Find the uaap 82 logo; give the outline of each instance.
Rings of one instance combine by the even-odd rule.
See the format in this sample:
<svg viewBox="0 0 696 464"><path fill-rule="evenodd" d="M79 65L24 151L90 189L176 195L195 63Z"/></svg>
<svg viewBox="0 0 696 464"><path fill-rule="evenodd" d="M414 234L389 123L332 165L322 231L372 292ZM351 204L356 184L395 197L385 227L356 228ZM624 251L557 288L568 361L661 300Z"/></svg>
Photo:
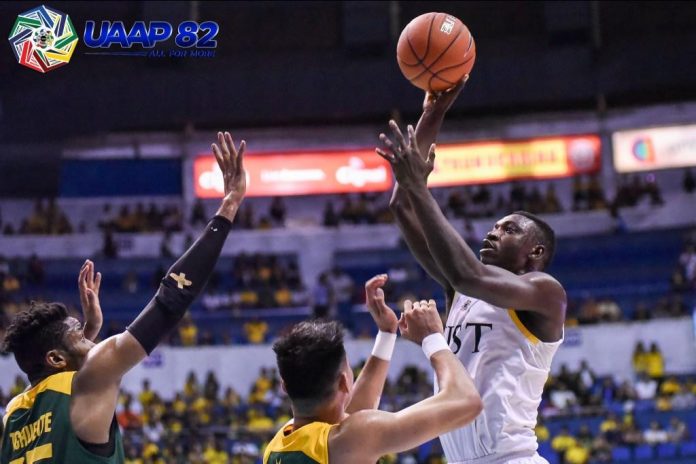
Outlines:
<svg viewBox="0 0 696 464"><path fill-rule="evenodd" d="M60 11L42 5L22 13L18 16L10 33L9 40L18 62L22 65L43 73L68 64L78 42L78 35L68 15Z"/></svg>

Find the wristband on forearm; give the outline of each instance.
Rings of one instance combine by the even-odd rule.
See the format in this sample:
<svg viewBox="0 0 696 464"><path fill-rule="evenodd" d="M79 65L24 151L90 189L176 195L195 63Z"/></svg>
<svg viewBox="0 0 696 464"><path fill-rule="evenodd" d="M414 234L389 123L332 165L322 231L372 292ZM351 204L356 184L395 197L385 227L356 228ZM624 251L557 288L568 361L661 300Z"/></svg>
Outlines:
<svg viewBox="0 0 696 464"><path fill-rule="evenodd" d="M440 351L445 350L451 350L447 342L442 333L437 332L429 335L423 339L422 344L422 348L425 355L430 360L433 354Z"/></svg>
<svg viewBox="0 0 696 464"><path fill-rule="evenodd" d="M208 224L205 230L198 239L171 267L162 280L158 290L154 297L135 320L127 329L138 341L149 355L157 345L181 320L191 304L203 289L215 266L231 226L231 221L221 216L215 216Z"/></svg>
<svg viewBox="0 0 696 464"><path fill-rule="evenodd" d="M395 341L397 337L396 333L394 333L379 331L375 340L375 343L371 355L385 361L390 361L391 359L395 344Z"/></svg>

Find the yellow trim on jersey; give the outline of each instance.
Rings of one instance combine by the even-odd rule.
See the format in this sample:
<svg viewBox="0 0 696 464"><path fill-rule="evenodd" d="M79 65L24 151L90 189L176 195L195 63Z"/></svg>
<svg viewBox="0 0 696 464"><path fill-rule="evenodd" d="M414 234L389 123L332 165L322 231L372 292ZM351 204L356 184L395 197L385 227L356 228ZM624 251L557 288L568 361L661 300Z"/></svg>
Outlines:
<svg viewBox="0 0 696 464"><path fill-rule="evenodd" d="M527 329L519 318L515 310L509 308L508 313L513 322L524 336L533 344L537 344L541 341Z"/></svg>
<svg viewBox="0 0 696 464"><path fill-rule="evenodd" d="M3 421L5 424L12 413L20 409L30 409L33 405L37 395L48 390L53 391L67 395L71 395L72 382L75 371L63 372L52 375L43 380L30 389L18 395L8 404Z"/></svg>
<svg viewBox="0 0 696 464"><path fill-rule="evenodd" d="M301 452L310 458L321 464L328 464L328 437L330 430L334 426L330 424L322 422L313 422L295 430L292 423L288 424L278 431L266 448L264 454L264 464L275 464L267 461L271 453L294 452Z"/></svg>

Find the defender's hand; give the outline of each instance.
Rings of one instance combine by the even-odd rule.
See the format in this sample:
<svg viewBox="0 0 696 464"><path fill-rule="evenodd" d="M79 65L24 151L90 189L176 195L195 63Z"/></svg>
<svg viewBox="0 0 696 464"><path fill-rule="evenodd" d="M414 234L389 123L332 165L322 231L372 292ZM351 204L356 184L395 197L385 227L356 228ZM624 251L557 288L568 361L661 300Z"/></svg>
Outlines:
<svg viewBox="0 0 696 464"><path fill-rule="evenodd" d="M443 327L441 318L437 310L435 301L431 299L428 301L412 302L409 300L404 301L404 310L399 321L399 327L402 337L421 345L424 338L434 333L443 333Z"/></svg>
<svg viewBox="0 0 696 464"><path fill-rule="evenodd" d="M366 297L366 305L377 326L380 331L385 332L396 333L398 322L396 315L392 309L385 303L385 299L384 292L382 288L386 282L388 278L386 274L382 274L374 277L365 283Z"/></svg>
<svg viewBox="0 0 696 464"><path fill-rule="evenodd" d="M218 132L218 144L212 143L212 149L223 175L225 196L224 201L232 201L240 204L246 192L246 172L243 166L243 157L246 147L246 143L243 139L237 149L229 132Z"/></svg>
<svg viewBox="0 0 696 464"><path fill-rule="evenodd" d="M94 263L90 260L86 260L81 269L78 278L78 284L80 299L84 320L84 337L92 341L95 340L100 330L103 323L103 317L99 299L99 292L102 276L100 272L94 273Z"/></svg>

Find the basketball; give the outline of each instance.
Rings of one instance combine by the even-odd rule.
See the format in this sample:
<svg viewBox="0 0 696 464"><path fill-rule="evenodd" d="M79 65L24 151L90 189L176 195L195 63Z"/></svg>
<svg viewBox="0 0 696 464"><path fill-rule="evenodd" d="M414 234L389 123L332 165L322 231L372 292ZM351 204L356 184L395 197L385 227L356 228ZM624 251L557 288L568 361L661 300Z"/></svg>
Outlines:
<svg viewBox="0 0 696 464"><path fill-rule="evenodd" d="M451 88L461 81L473 68L476 54L474 39L467 27L459 19L445 13L430 12L414 18L402 31L397 46L397 59L399 67L406 78L415 86L430 92L438 92Z"/></svg>

